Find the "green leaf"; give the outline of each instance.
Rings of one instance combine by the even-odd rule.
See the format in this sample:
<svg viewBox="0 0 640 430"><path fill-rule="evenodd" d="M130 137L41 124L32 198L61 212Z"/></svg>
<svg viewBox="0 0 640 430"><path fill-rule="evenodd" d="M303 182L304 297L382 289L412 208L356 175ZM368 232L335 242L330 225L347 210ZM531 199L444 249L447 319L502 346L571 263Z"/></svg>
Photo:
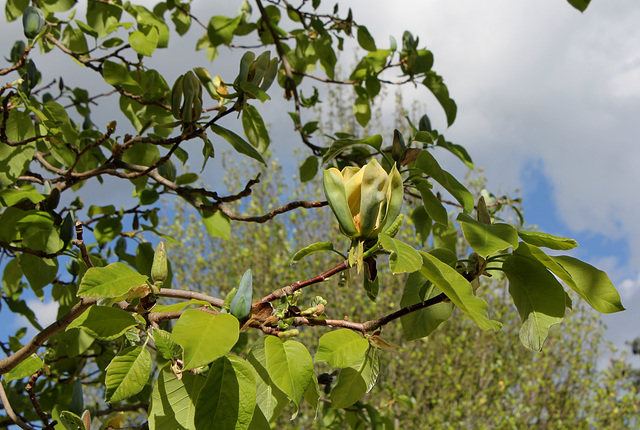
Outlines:
<svg viewBox="0 0 640 430"><path fill-rule="evenodd" d="M32 375L42 368L43 362L40 358L33 354L21 362L15 367L10 371L2 375L3 380L7 383L11 381L28 377Z"/></svg>
<svg viewBox="0 0 640 430"><path fill-rule="evenodd" d="M81 418L76 414L70 411L63 411L59 414L57 418L55 418L55 410L54 413L54 418L61 423L64 428L68 430L87 430Z"/></svg>
<svg viewBox="0 0 640 430"><path fill-rule="evenodd" d="M415 184L421 195L424 209L430 218L441 225L446 226L449 224L449 219L447 211L440 200L438 198L432 191L430 186L424 182L417 182Z"/></svg>
<svg viewBox="0 0 640 430"><path fill-rule="evenodd" d="M153 390L149 410L149 429L174 429L185 430L194 429L195 406L200 391L206 380L205 377L187 372L182 373L179 380L171 370L168 362L159 373L156 384Z"/></svg>
<svg viewBox="0 0 640 430"><path fill-rule="evenodd" d="M220 211L217 211L213 213L210 212L200 211L206 230L209 235L213 237L217 237L225 240L230 239L231 227L230 221L228 217Z"/></svg>
<svg viewBox="0 0 640 430"><path fill-rule="evenodd" d="M478 221L467 214L460 213L456 219L461 225L463 233L469 245L474 250L481 256L486 258L488 256L509 247L518 248L518 234L515 228L508 224L501 223L491 224L486 224Z"/></svg>
<svg viewBox="0 0 640 430"><path fill-rule="evenodd" d="M569 3L575 8L582 12L584 12L588 6L591 0L568 0Z"/></svg>
<svg viewBox="0 0 640 430"><path fill-rule="evenodd" d="M318 382L315 373L312 378L312 382L309 386L306 392L304 397L307 404L311 407L314 412L314 420L317 416L318 410L321 402L320 401L321 395Z"/></svg>
<svg viewBox="0 0 640 430"><path fill-rule="evenodd" d="M377 350L376 348L369 348L367 354L357 363L340 371L337 382L331 393L331 409L345 408L352 405L372 389L375 384L380 368L380 362Z"/></svg>
<svg viewBox="0 0 640 430"><path fill-rule="evenodd" d="M311 382L313 374L313 360L306 347L298 341L290 340L284 342L276 337L270 336L265 339L264 349L266 358L266 367L274 384L292 400L298 408L308 387Z"/></svg>
<svg viewBox="0 0 640 430"><path fill-rule="evenodd" d="M109 217L100 219L96 225L94 230L94 234L96 241L100 244L104 244L113 240L119 236L122 230L122 223L120 217Z"/></svg>
<svg viewBox="0 0 640 430"><path fill-rule="evenodd" d="M535 351L541 351L550 327L561 322L564 316L565 308L565 291L553 275L547 270L545 266L532 256L526 247L520 247L504 260L502 267L509 280L509 290L523 322L520 332L520 338L523 345Z"/></svg>
<svg viewBox="0 0 640 430"><path fill-rule="evenodd" d="M433 156L429 151L421 151L415 163L415 167L430 176L449 192L462 206L465 213L471 213L474 208L474 199L471 193L449 173L443 170Z"/></svg>
<svg viewBox="0 0 640 430"><path fill-rule="evenodd" d="M299 173L301 182L308 182L314 178L318 170L319 164L318 159L315 155L311 155L302 164L299 169Z"/></svg>
<svg viewBox="0 0 640 430"><path fill-rule="evenodd" d="M573 282L567 284L592 306L595 310L605 313L612 313L626 310L621 303L620 296L606 273L584 262L569 256L552 256L551 259L561 265L571 276Z"/></svg>
<svg viewBox="0 0 640 430"><path fill-rule="evenodd" d="M423 245L425 244L431 232L432 224L432 220L425 210L424 206L417 206L411 213L411 219L415 227L416 232L420 239L420 243Z"/></svg>
<svg viewBox="0 0 640 430"><path fill-rule="evenodd" d="M270 143L270 138L265 124L257 109L251 105L247 105L242 111L242 123L245 135L251 144L260 152L264 152L268 147Z"/></svg>
<svg viewBox="0 0 640 430"><path fill-rule="evenodd" d="M230 18L223 16L213 16L210 20L207 28L207 32L211 45L216 46L223 44L227 45L232 41L234 32L240 23L242 17Z"/></svg>
<svg viewBox="0 0 640 430"><path fill-rule="evenodd" d="M319 340L318 349L315 358L315 362L322 361L326 362L333 367L340 368L348 367L361 360L366 353L369 347L369 342L356 332L348 329L339 329L324 334Z"/></svg>
<svg viewBox="0 0 640 430"><path fill-rule="evenodd" d="M173 340L184 348L184 369L187 370L203 366L228 353L238 340L239 334L239 322L235 317L229 314L213 315L202 311L190 309L185 311L178 320L173 330Z"/></svg>
<svg viewBox="0 0 640 430"><path fill-rule="evenodd" d="M389 257L389 264L393 274L402 273L410 273L419 270L422 266L422 259L419 252L410 246L385 234L380 234L379 237L380 242L384 249L391 251L391 255Z"/></svg>
<svg viewBox="0 0 640 430"><path fill-rule="evenodd" d="M130 313L118 308L103 306L92 306L70 323L67 329L80 328L96 338L104 340L111 340L120 337L128 328L137 325L135 318Z"/></svg>
<svg viewBox="0 0 640 430"><path fill-rule="evenodd" d="M287 395L280 390L273 382L267 368L267 361L265 351L265 341L266 337L261 337L253 345L247 356L247 360L253 367L257 375L257 404L260 410L267 420L271 421L280 415L285 406L290 402Z"/></svg>
<svg viewBox="0 0 640 430"><path fill-rule="evenodd" d="M70 25L66 25L62 35L61 42L71 51L78 54L87 54L89 50L85 36L81 29L73 29Z"/></svg>
<svg viewBox="0 0 640 430"><path fill-rule="evenodd" d="M434 248L444 248L456 253L457 249L457 231L453 223L449 219L447 226L444 226L440 224L434 224L432 228L432 232L434 244L433 243Z"/></svg>
<svg viewBox="0 0 640 430"><path fill-rule="evenodd" d="M152 363L149 351L144 348L136 346L132 346L123 350L115 356L107 368L105 379L106 390L105 401L113 403L126 399L140 392L145 386L150 376Z"/></svg>
<svg viewBox="0 0 640 430"><path fill-rule="evenodd" d="M486 330L490 329L497 330L502 326L499 322L489 319L488 312L488 305L483 299L476 297L473 293L471 284L453 268L436 257L432 254L419 251L423 258L423 265L419 272L447 295L447 297L482 329Z"/></svg>
<svg viewBox="0 0 640 430"><path fill-rule="evenodd" d="M39 193L34 187L28 186L24 186L19 190L11 188L7 188L0 191L0 203L7 207L12 206L21 201L26 199L34 203L38 203L46 198L46 197Z"/></svg>
<svg viewBox="0 0 640 430"><path fill-rule="evenodd" d="M21 17L24 11L29 5L29 0L7 0L5 7L5 12L7 21L9 22L13 21L18 18Z"/></svg>
<svg viewBox="0 0 640 430"><path fill-rule="evenodd" d="M50 283L56 278L58 270L58 264L57 259L48 259L35 256L31 254L24 253L20 255L20 266L27 280L34 291L38 291Z"/></svg>
<svg viewBox="0 0 640 430"><path fill-rule="evenodd" d="M531 231L518 231L518 236L526 243L539 247L544 247L557 250L569 250L578 246L578 243L573 239L556 236L546 233Z"/></svg>
<svg viewBox="0 0 640 430"><path fill-rule="evenodd" d="M267 165L262 156L256 149L239 136L231 131L217 125L213 124L210 129L213 132L224 139L231 144L232 147L238 152L256 160L260 162L266 166Z"/></svg>
<svg viewBox="0 0 640 430"><path fill-rule="evenodd" d="M156 48L158 44L159 37L159 33L157 28L149 25L147 32L137 31L132 32L129 36L129 43L134 50L139 54L145 56L151 56Z"/></svg>
<svg viewBox="0 0 640 430"><path fill-rule="evenodd" d="M0 145L0 183L6 186L13 184L28 168L35 152L35 142L25 144L13 147L5 144ZM29 118L29 113L13 109L9 111L8 118L6 122L6 132L7 138L11 141L18 141L30 138L35 136L35 132L32 120Z"/></svg>
<svg viewBox="0 0 640 430"><path fill-rule="evenodd" d="M153 328L153 339L156 349L161 355L161 356L167 360L171 360L177 356L181 353L182 349L177 343L175 343L171 335L171 333L158 328ZM154 309L155 312L159 312L157 311Z"/></svg>
<svg viewBox="0 0 640 430"><path fill-rule="evenodd" d="M130 85L135 86L139 84L131 77L129 72L126 67L120 64L109 61L105 61L103 67L103 77L106 83L116 86L121 86Z"/></svg>
<svg viewBox="0 0 640 430"><path fill-rule="evenodd" d="M78 297L119 297L125 294L133 287L145 284L147 280L147 276L141 275L129 267L119 262L115 262L105 267L97 267L89 268L82 279L77 294Z"/></svg>
<svg viewBox="0 0 640 430"><path fill-rule="evenodd" d="M441 76L432 71L425 72L425 78L422 83L432 92L444 110L447 120L448 125L451 126L455 120L457 113L457 106L453 99L450 98L448 90Z"/></svg>
<svg viewBox="0 0 640 430"><path fill-rule="evenodd" d="M259 406L255 404L255 407L253 415L252 420L247 430L271 430L271 426Z"/></svg>
<svg viewBox="0 0 640 430"><path fill-rule="evenodd" d="M99 38L104 38L112 31L116 30L118 28L109 24L119 22L122 13L122 9L113 5L107 4L105 3L93 2L87 4L87 11L86 15L87 23L91 28L97 32Z"/></svg>
<svg viewBox="0 0 640 430"><path fill-rule="evenodd" d="M292 257L291 264L295 264L307 256L317 252L326 251L333 251L334 249L333 245L331 241L325 242L317 242L310 245L300 250Z"/></svg>
<svg viewBox="0 0 640 430"><path fill-rule="evenodd" d="M251 423L256 405L256 384L254 372L251 366L242 358L230 355L217 359L211 366L207 379L200 392L196 403L194 423L194 428L200 429L223 430L242 430L247 429Z"/></svg>
<svg viewBox="0 0 640 430"><path fill-rule="evenodd" d="M357 39L360 46L364 49L368 51L376 51L377 49L374 38L370 34L367 28L363 26L359 26L357 33Z"/></svg>
<svg viewBox="0 0 640 430"><path fill-rule="evenodd" d="M412 340L422 338L429 335L443 322L449 319L455 306L450 302L441 302L436 304L401 317L401 322L405 340ZM441 291L419 272L414 272L409 275L406 281L400 303L401 308L416 304L421 303L439 295Z"/></svg>
<svg viewBox="0 0 640 430"><path fill-rule="evenodd" d="M380 150L382 143L382 139L381 135L375 135L362 139L339 139L334 141L329 149L323 156L322 164L325 164L347 149L355 145L367 145L372 147L378 151Z"/></svg>
<svg viewBox="0 0 640 430"><path fill-rule="evenodd" d="M371 117L371 109L369 100L362 97L358 97L355 101L353 107L353 112L359 125L365 128Z"/></svg>

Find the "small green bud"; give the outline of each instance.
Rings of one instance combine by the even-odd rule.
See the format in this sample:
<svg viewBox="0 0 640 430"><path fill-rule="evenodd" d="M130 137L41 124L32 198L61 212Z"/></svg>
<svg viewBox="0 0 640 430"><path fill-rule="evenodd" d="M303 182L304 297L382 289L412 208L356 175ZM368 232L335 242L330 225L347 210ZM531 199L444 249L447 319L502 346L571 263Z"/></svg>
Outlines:
<svg viewBox="0 0 640 430"><path fill-rule="evenodd" d="M249 268L244 274L241 280L237 291L230 304L230 313L240 320L248 317L251 311L252 297L252 272Z"/></svg>
<svg viewBox="0 0 640 430"><path fill-rule="evenodd" d="M168 265L165 248L164 242L161 241L156 248L152 265L151 272L152 279L155 285L162 285L168 276Z"/></svg>
<svg viewBox="0 0 640 430"><path fill-rule="evenodd" d="M28 39L32 39L36 37L40 32L44 26L45 20L43 14L41 10L32 6L30 6L25 9L22 17L24 34Z"/></svg>
<svg viewBox="0 0 640 430"><path fill-rule="evenodd" d="M288 329L290 330L283 331L279 331L278 333L278 337L282 339L297 337L300 333L298 329Z"/></svg>
<svg viewBox="0 0 640 430"><path fill-rule="evenodd" d="M392 146L392 156L395 162L399 164L403 161L406 146L402 134L396 129L394 132L394 136Z"/></svg>

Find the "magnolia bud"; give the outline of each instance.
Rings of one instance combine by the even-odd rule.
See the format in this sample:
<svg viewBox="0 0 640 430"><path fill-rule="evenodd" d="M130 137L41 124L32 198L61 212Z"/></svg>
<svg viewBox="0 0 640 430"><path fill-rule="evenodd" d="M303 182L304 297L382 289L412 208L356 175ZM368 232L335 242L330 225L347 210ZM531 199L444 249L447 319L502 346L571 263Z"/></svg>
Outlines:
<svg viewBox="0 0 640 430"><path fill-rule="evenodd" d="M152 266L151 271L151 276L153 281L156 285L164 283L168 276L168 265L165 248L164 242L161 241L156 248L155 252Z"/></svg>

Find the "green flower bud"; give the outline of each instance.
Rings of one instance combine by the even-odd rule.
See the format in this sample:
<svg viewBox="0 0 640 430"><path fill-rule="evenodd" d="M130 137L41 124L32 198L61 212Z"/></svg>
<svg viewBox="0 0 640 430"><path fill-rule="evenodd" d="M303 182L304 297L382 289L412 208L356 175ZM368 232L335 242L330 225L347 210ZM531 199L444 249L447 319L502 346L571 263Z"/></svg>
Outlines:
<svg viewBox="0 0 640 430"><path fill-rule="evenodd" d="M230 313L240 320L241 320L249 316L251 310L252 298L252 272L249 268L243 275L236 293L230 304Z"/></svg>
<svg viewBox="0 0 640 430"><path fill-rule="evenodd" d="M164 242L161 241L156 248L153 261L151 270L151 274L153 282L157 285L161 285L167 279L168 275L168 266Z"/></svg>
<svg viewBox="0 0 640 430"><path fill-rule="evenodd" d="M393 223L400 213L403 200L403 181L395 165L389 175L376 160L372 159L366 166L359 168L349 166L340 171L333 167L323 172L323 182L325 195L334 214L338 220L341 232L349 238L362 240L375 237Z"/></svg>
<svg viewBox="0 0 640 430"><path fill-rule="evenodd" d="M187 73L178 77L175 82L172 88L171 99L171 109L175 118L186 123L192 123L198 120L202 113L202 85L200 81L192 71L188 71Z"/></svg>
<svg viewBox="0 0 640 430"><path fill-rule="evenodd" d="M24 34L28 39L32 39L36 37L40 32L44 26L45 22L44 16L40 9L36 8L31 5L24 10L22 18Z"/></svg>

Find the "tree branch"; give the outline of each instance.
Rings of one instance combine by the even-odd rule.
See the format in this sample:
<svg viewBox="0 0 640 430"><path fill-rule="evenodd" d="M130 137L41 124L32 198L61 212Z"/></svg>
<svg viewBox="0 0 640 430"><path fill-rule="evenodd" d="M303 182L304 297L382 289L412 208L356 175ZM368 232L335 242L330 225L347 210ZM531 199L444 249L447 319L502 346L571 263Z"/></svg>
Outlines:
<svg viewBox="0 0 640 430"><path fill-rule="evenodd" d="M190 300L194 299L195 300L205 301L215 307L221 308L224 304L224 300L217 298L212 297L205 294L191 291L184 290L170 289L162 288L157 294L162 297L175 298Z"/></svg>
<svg viewBox="0 0 640 430"><path fill-rule="evenodd" d="M253 307L263 303L274 301L284 295L292 295L294 292L307 286L322 282L336 274L347 269L348 265L346 261L343 262L321 274L303 281L299 281L295 283L275 291L252 304Z"/></svg>
<svg viewBox="0 0 640 430"><path fill-rule="evenodd" d="M0 360L0 374L4 374L8 372L40 348L50 338L67 327L74 320L78 317L92 305L97 302L97 298L81 298L81 300L65 315L34 336L30 342L22 348L10 356Z"/></svg>
<svg viewBox="0 0 640 430"><path fill-rule="evenodd" d="M6 395L3 382L0 382L0 399L8 416L12 419L14 423L18 425L21 428L25 430L35 430L35 428L30 426L21 419L13 410Z"/></svg>

